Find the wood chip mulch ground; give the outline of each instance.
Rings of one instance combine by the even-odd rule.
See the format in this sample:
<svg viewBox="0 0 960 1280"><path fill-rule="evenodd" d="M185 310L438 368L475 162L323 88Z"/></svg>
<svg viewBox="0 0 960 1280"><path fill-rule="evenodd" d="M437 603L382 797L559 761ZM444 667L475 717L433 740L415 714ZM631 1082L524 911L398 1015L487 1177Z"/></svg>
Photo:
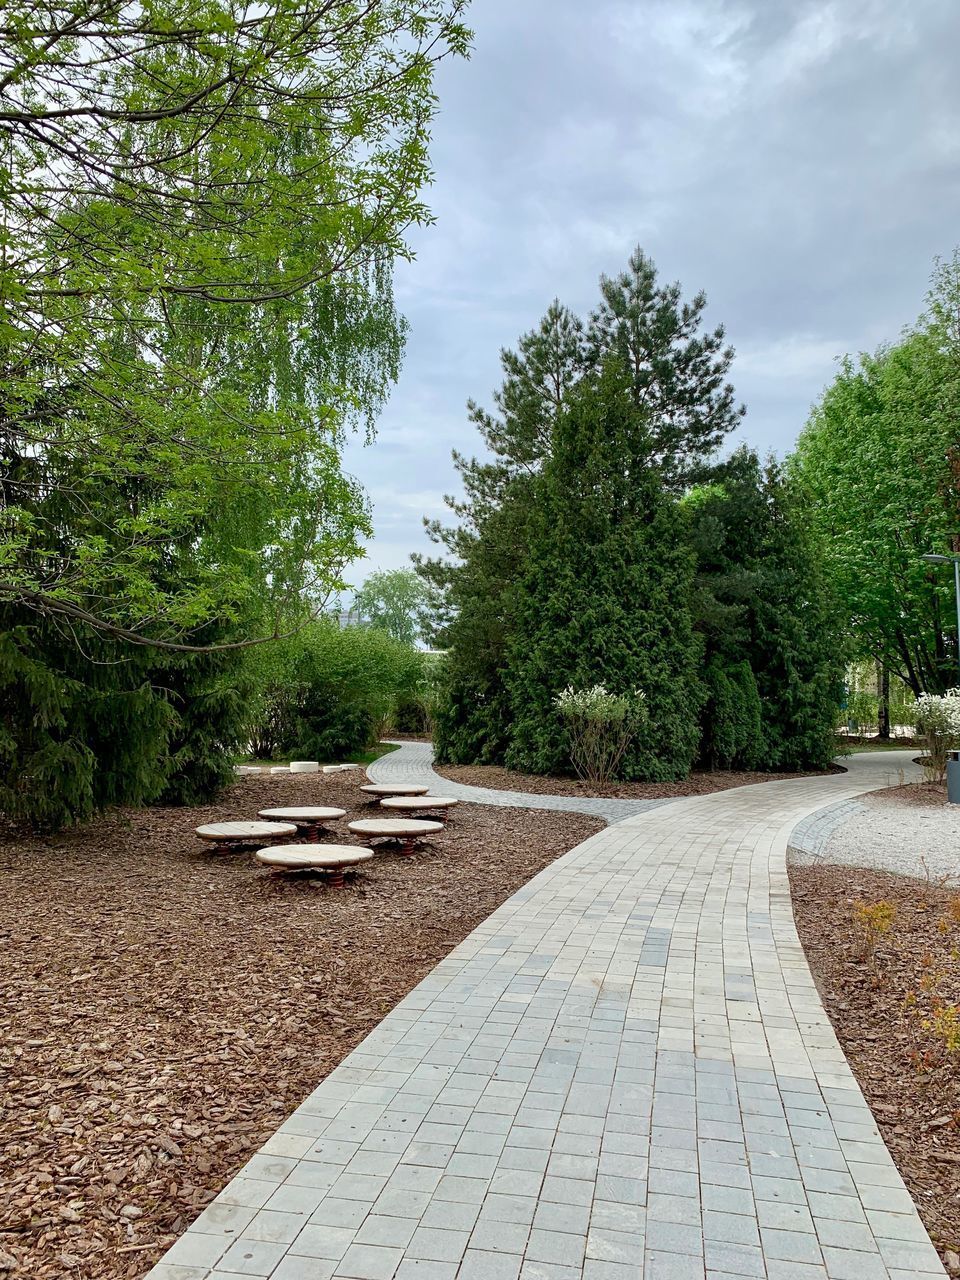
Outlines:
<svg viewBox="0 0 960 1280"><path fill-rule="evenodd" d="M845 1053L929 1233L951 1274L960 1274L960 1024L956 1005L960 1000L960 896L956 889L889 873L826 865L789 868L796 925L826 1008Z"/></svg>
<svg viewBox="0 0 960 1280"><path fill-rule="evenodd" d="M811 774L753 772L749 771L712 771L694 772L682 781L657 783L643 782L616 782L598 789L576 778L533 775L491 765L450 765L433 763L435 772L449 780L468 785L536 794L592 798L648 799L673 798L713 793L745 785L807 776ZM840 766L821 771L825 774L844 772Z"/></svg>
<svg viewBox="0 0 960 1280"><path fill-rule="evenodd" d="M282 880L259 868L250 854L215 855L192 835L200 822L255 818L259 807L326 802L349 810L329 840L352 843L345 822L375 812L358 798L359 775L253 776L239 780L219 803L202 808L123 811L58 837L0 837L0 997L3 1009L0 1074L0 1275L16 1280L128 1280L143 1275L221 1187L319 1082L454 945L532 875L604 825L585 816L461 805L435 843L410 857L382 851L340 892L306 879Z"/></svg>
<svg viewBox="0 0 960 1280"><path fill-rule="evenodd" d="M948 803L945 785L934 782L920 782L893 786L869 793L865 799L874 804L901 806L906 805L925 808L931 806L944 806Z"/></svg>

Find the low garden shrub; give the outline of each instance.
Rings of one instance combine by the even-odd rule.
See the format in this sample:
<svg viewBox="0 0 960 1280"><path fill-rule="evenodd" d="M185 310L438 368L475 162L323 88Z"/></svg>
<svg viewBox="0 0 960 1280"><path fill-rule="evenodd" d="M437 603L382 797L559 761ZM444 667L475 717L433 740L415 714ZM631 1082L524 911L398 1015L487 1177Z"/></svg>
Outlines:
<svg viewBox="0 0 960 1280"><path fill-rule="evenodd" d="M360 626L341 628L331 621L317 621L295 635L250 653L259 689L254 705L250 747L254 756L265 759L299 757L325 761L360 753L392 728L399 709L409 718L413 704L422 699L427 655L395 639L382 629Z"/></svg>
<svg viewBox="0 0 960 1280"><path fill-rule="evenodd" d="M727 665L715 660L707 665L704 681L707 695L702 721L701 760L708 768L753 770L763 765L764 743L761 704L755 677L747 661Z"/></svg>
<svg viewBox="0 0 960 1280"><path fill-rule="evenodd" d="M949 751L960 747L960 688L952 688L942 695L922 694L917 698L914 711L916 733L925 740L926 753L922 763L932 781L943 782L946 772L946 764Z"/></svg>
<svg viewBox="0 0 960 1280"><path fill-rule="evenodd" d="M646 718L645 696L640 689L625 695L613 694L599 684L589 689L577 690L569 686L554 698L554 702L565 727L570 760L578 777L594 785L602 785L617 777L618 772L637 729Z"/></svg>

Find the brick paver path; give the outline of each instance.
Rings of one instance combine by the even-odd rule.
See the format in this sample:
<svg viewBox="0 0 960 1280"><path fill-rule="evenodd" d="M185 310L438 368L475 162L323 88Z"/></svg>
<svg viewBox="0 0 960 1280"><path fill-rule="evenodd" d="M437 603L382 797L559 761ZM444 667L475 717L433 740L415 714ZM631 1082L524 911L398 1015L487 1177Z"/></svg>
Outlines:
<svg viewBox="0 0 960 1280"><path fill-rule="evenodd" d="M156 1267L150 1280L223 1280L243 1276L296 1280L908 1280L945 1275L843 1056L817 994L794 929L784 863L792 827L818 809L886 783L891 768L910 767L904 757L852 756L848 775L777 782L672 802L604 829L538 874L453 951L307 1099Z"/></svg>

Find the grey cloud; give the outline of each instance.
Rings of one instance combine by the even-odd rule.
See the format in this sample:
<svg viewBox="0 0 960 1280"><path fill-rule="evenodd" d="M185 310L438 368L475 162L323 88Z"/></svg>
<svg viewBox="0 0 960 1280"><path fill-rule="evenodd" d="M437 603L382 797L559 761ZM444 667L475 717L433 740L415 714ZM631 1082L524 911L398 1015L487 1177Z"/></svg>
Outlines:
<svg viewBox="0 0 960 1280"><path fill-rule="evenodd" d="M555 295L582 312L593 305L599 273L617 271L636 242L654 257L664 277L709 294L711 322L722 322L739 355L733 377L749 412L740 435L761 449L787 450L840 355L896 336L920 311L932 261L960 242L960 86L955 75L960 9L954 0L831 0L476 0L474 60L442 68L438 84L442 110L434 130L435 185L429 197L438 222L414 237L417 260L398 271L397 296L412 325L407 360L374 446L349 448L346 463L374 495L377 536L355 578L378 566L395 567L426 546L414 501L435 515L441 493L456 486L449 449L475 450L476 438L463 409L468 397L487 402L499 379L498 351L535 323Z"/></svg>

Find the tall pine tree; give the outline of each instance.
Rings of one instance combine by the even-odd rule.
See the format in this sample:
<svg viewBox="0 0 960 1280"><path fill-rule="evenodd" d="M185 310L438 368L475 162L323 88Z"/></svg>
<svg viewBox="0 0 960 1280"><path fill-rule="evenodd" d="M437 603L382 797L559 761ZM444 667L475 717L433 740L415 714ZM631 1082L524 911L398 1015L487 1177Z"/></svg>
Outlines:
<svg viewBox="0 0 960 1280"><path fill-rule="evenodd" d="M436 719L435 746L440 760L501 762L509 749L518 693L509 691L517 599L514 587L526 572L529 548L539 531L540 479L554 456L557 426L586 378L594 391L611 359L619 369L620 389L645 431L644 466L656 473L656 484L676 497L708 467L710 454L738 422L741 414L726 378L732 356L721 329L703 330L705 300L701 294L684 303L679 285L660 285L651 262L638 248L622 274L600 280L600 303L585 324L555 302L538 328L521 340L517 351L501 354L505 377L492 415L472 404L469 410L490 456L480 461L453 455L464 486L464 499L447 501L460 523L450 528L427 521L428 533L453 558L422 561L417 566L433 588L436 613L445 620L432 639L448 652L444 696Z"/></svg>

